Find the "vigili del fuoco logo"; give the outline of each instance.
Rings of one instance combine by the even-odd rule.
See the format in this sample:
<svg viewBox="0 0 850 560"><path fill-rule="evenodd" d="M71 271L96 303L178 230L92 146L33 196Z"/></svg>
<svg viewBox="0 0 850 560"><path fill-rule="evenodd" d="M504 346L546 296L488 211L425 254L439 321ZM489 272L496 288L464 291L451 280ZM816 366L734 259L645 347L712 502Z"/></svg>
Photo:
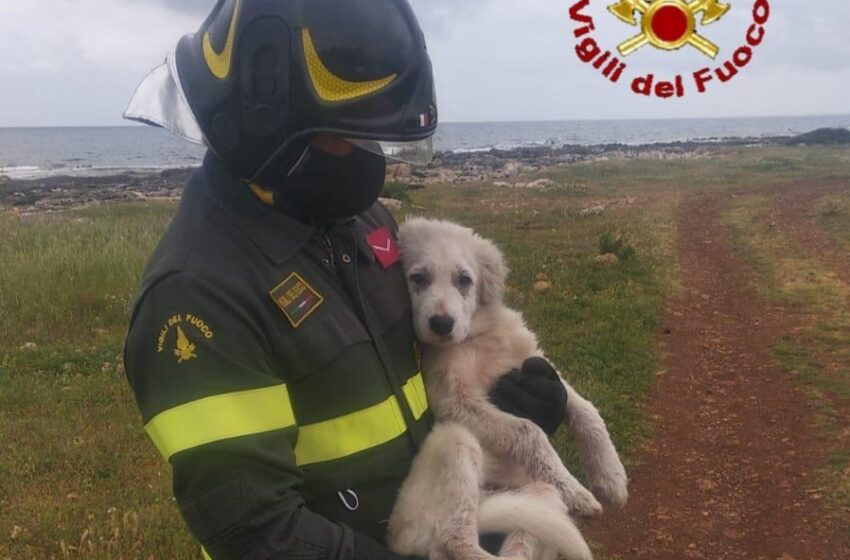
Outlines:
<svg viewBox="0 0 850 560"><path fill-rule="evenodd" d="M575 48L578 59L589 65L614 84L627 83L635 94L666 99L685 97L691 90L703 95L714 87L730 82L752 61L756 49L764 40L770 13L769 0L757 0L751 5L752 17L748 29L742 29L742 42L733 50L718 44L711 37L711 25L721 20L733 9L732 3L718 0L621 0L607 6L607 12L629 27L623 26L624 40L613 49L599 44L593 33L597 29L589 12L591 0L579 0L572 5L569 11L571 20L575 23L574 35L578 42ZM694 48L713 62L686 75L681 74L671 77L660 77L654 73L639 75L629 75L629 57L643 48L653 48L665 51L675 51L686 48Z"/></svg>

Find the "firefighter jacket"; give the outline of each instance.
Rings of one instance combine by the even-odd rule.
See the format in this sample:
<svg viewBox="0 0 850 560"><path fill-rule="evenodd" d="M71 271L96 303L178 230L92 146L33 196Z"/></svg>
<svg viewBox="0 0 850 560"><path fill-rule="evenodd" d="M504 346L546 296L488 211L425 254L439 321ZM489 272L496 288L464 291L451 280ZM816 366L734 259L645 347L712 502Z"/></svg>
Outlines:
<svg viewBox="0 0 850 560"><path fill-rule="evenodd" d="M381 558L386 524L398 490L432 423L417 356L408 294L396 243L397 226L389 212L379 204L364 214L345 221L319 226L303 224L264 204L247 185L235 179L213 156L209 156L189 182L175 217L146 270L133 314L125 352L126 371L150 438L173 469L173 491L182 516L210 558L284 558L315 559Z"/></svg>

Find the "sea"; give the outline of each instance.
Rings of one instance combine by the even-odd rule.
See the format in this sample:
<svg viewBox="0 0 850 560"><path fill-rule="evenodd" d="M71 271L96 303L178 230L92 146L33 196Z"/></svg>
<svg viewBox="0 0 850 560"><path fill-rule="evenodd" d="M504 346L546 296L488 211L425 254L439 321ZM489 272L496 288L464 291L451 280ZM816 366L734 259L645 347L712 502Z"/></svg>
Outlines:
<svg viewBox="0 0 850 560"><path fill-rule="evenodd" d="M442 123L435 138L436 151L473 152L524 147L560 147L566 145L593 145L619 143L633 145L689 141L720 141L737 138L758 138L795 135L826 127L850 128L850 115L708 119L622 120L529 122ZM82 176L98 176L116 174L128 171L153 171L200 165L205 148L182 141L161 129L133 125L124 127L32 128L0 128L0 174L15 179L33 179L59 175Z"/></svg>

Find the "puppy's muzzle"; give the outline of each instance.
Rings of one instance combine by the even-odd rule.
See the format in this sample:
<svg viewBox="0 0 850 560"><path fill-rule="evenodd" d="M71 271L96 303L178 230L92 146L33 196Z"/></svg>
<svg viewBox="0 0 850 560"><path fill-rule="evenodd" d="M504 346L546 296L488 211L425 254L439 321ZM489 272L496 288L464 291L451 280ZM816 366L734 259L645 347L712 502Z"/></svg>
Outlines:
<svg viewBox="0 0 850 560"><path fill-rule="evenodd" d="M439 336L444 337L448 337L453 331L455 324L455 320L451 317L447 315L439 315L430 318L429 325L432 331Z"/></svg>

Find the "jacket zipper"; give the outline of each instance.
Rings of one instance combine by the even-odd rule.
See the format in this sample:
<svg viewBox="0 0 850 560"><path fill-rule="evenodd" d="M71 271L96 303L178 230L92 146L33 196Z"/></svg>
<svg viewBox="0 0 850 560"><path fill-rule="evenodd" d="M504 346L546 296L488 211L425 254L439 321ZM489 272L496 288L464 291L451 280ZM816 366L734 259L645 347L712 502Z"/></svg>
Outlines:
<svg viewBox="0 0 850 560"><path fill-rule="evenodd" d="M333 245L327 230L323 230L323 238L330 266L336 270L336 257Z"/></svg>

